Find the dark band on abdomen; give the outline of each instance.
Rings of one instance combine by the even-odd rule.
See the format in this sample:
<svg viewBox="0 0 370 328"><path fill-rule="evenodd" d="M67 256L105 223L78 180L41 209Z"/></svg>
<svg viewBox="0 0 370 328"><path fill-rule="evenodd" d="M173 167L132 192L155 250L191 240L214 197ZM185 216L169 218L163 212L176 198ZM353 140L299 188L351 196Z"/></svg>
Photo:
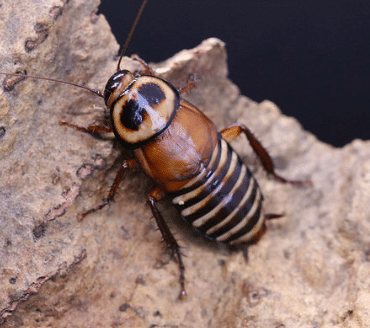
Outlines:
<svg viewBox="0 0 370 328"><path fill-rule="evenodd" d="M192 224L193 228L209 239L228 244L246 243L252 240L254 236L258 234L263 225L264 218L261 214L261 206L263 198L257 183L252 174L229 144L220 136L210 162L205 172L201 173L202 177L196 176L183 188L173 193L169 193L173 203L180 213L183 219Z"/></svg>

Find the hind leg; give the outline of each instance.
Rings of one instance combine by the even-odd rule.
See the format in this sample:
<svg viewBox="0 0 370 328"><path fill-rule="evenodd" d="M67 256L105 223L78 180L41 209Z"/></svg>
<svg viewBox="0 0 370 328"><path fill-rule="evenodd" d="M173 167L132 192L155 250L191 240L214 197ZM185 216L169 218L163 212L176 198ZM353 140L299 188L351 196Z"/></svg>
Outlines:
<svg viewBox="0 0 370 328"><path fill-rule="evenodd" d="M167 224L160 213L155 203L155 202L160 200L164 197L164 193L157 187L149 192L147 199L148 203L150 207L159 229L166 244L168 249L171 251L171 255L177 260L179 266L180 276L179 280L180 282L180 293L179 298L182 299L186 297L185 284L185 267L182 261L182 256L180 251L180 247L177 242L170 230Z"/></svg>
<svg viewBox="0 0 370 328"><path fill-rule="evenodd" d="M282 183L288 183L297 186L301 186L312 185L312 182L309 180L289 180L279 175L275 172L275 168L272 160L266 149L263 146L252 133L245 124L236 124L224 129L220 132L222 136L226 141L230 142L243 133L245 134L252 148L260 160L266 172L274 177L278 181Z"/></svg>

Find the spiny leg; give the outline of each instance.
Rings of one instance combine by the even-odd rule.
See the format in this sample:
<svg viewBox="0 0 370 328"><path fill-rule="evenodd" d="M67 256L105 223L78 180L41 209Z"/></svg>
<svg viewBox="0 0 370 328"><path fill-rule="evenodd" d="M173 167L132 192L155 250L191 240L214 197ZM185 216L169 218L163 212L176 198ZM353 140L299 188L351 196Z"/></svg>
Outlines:
<svg viewBox="0 0 370 328"><path fill-rule="evenodd" d="M136 54L134 54L130 57L134 60L138 61L144 68L144 74L147 75L151 76L155 76L155 72L154 71L149 65L149 64ZM189 80L185 86L178 89L178 92L181 94L186 92L196 85L197 80L196 78L196 74L197 70L194 69L194 67L191 69L196 72L192 74L191 74L189 78ZM197 53L198 57L201 55Z"/></svg>
<svg viewBox="0 0 370 328"><path fill-rule="evenodd" d="M197 82L196 76L195 75L191 75L186 85L178 89L178 91L180 94L185 93L195 86Z"/></svg>
<svg viewBox="0 0 370 328"><path fill-rule="evenodd" d="M155 204L155 202L161 200L164 196L164 192L158 188L154 188L148 193L147 200L162 236L168 248L171 252L173 257L177 260L179 266L180 276L179 280L180 282L180 291L179 298L182 299L186 297L185 284L185 267L182 261L180 247L177 242L163 218Z"/></svg>
<svg viewBox="0 0 370 328"><path fill-rule="evenodd" d="M144 73L144 74L152 76L155 76L155 73L151 67L141 58L137 55L135 54L131 56L131 58L137 61L145 68ZM196 78L192 75L189 79L189 81L186 86L182 87L183 88L178 89L179 93L184 93L193 87L196 83Z"/></svg>
<svg viewBox="0 0 370 328"><path fill-rule="evenodd" d="M154 76L155 74L152 68L141 58L137 55L135 54L131 56L132 59L138 61L145 69L144 74L147 75Z"/></svg>
<svg viewBox="0 0 370 328"><path fill-rule="evenodd" d="M297 186L301 186L312 185L312 182L309 180L289 180L282 177L275 172L275 168L272 160L266 149L262 145L247 127L243 124L236 124L224 129L220 132L222 136L226 141L231 142L242 133L245 134L250 144L254 151L261 161L263 166L267 173L272 175L276 180L282 183L288 183Z"/></svg>
<svg viewBox="0 0 370 328"><path fill-rule="evenodd" d="M191 67L188 71L190 71L189 77L186 85L185 86L178 89L179 93L181 94L186 92L192 88L197 84L198 80L198 72L200 71L199 64L201 57L206 54L206 51L202 51L200 50L195 53L196 58L193 62L192 66Z"/></svg>
<svg viewBox="0 0 370 328"><path fill-rule="evenodd" d="M249 261L249 245L245 245L242 249L242 254L245 262L248 263Z"/></svg>
<svg viewBox="0 0 370 328"><path fill-rule="evenodd" d="M104 198L101 204L85 212L78 215L77 219L80 221L82 220L88 215L102 209L103 208L111 202L112 202L117 191L120 183L123 177L124 172L129 169L133 168L136 164L136 162L133 158L129 160L125 160L123 161L119 170L110 189L108 196L108 197Z"/></svg>
<svg viewBox="0 0 370 328"><path fill-rule="evenodd" d="M268 213L264 215L264 219L265 221L269 220L278 219L285 216L285 213L278 214L276 213ZM250 245L251 244L245 244L242 249L242 252L245 262L248 263L249 259L248 249ZM263 228L262 228L259 233L256 237L255 242L259 240L265 232L266 230L266 226L264 222L263 227Z"/></svg>
<svg viewBox="0 0 370 328"><path fill-rule="evenodd" d="M265 220L269 220L278 219L285 216L285 213L268 213L264 215L265 219Z"/></svg>
<svg viewBox="0 0 370 328"><path fill-rule="evenodd" d="M125 160L123 161L119 170L116 176L109 192L108 197L105 198L100 205L93 208L85 212L78 215L77 218L79 221L83 220L86 216L103 208L107 205L113 200L123 176L124 172L129 169L136 165L136 161L133 159L129 160ZM111 128L107 126L103 126L93 125L86 127L79 126L62 120L63 121L59 121L59 125L66 125L73 128L87 133L104 132L114 132Z"/></svg>

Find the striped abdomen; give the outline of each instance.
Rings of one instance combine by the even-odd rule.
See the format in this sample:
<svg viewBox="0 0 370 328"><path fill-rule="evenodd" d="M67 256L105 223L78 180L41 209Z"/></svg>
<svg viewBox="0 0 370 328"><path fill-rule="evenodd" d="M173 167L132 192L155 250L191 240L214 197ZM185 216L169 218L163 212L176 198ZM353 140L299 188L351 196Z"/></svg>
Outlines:
<svg viewBox="0 0 370 328"><path fill-rule="evenodd" d="M261 212L261 208L263 197L256 181L252 174L229 144L220 136L218 142L208 166L199 175L195 177L183 188L175 192L167 194L172 198L173 203L180 213L183 219L194 227L199 232L209 239L228 244L246 243L253 240L263 227L264 218Z"/></svg>

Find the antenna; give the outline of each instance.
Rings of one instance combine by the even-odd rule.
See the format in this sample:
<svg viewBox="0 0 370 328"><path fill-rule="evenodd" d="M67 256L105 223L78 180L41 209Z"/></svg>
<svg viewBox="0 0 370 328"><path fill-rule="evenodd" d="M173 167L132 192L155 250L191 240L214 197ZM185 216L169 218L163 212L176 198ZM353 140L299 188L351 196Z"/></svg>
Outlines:
<svg viewBox="0 0 370 328"><path fill-rule="evenodd" d="M134 31L140 18L145 6L147 2L147 0L143 0L143 1L137 15L136 16L135 20L127 37L124 45L121 52L119 60L117 66L117 71L120 71L120 65L123 57L128 47L130 41L132 37Z"/></svg>
<svg viewBox="0 0 370 328"><path fill-rule="evenodd" d="M0 72L0 76L1 75L16 77L20 77L47 81L61 83L78 87L84 89L93 93L100 97L104 98L104 97L103 93L98 90L92 89L82 85L72 82L65 81L54 79L36 76L29 75L18 73L4 73ZM147 0L143 0L143 1L139 10L137 14L134 22L128 35L124 45L121 52L119 60L117 66L117 71L121 70L120 69L120 65L123 57L126 51L135 29L147 2Z"/></svg>
<svg viewBox="0 0 370 328"><path fill-rule="evenodd" d="M82 85L72 82L65 81L54 79L36 76L34 76L18 73L4 73L0 72L1 76L2 75L17 77L21 77L33 79L49 81L54 82L61 83L78 87L89 91L103 98L104 98L104 96L100 91L86 87L87 86Z"/></svg>

